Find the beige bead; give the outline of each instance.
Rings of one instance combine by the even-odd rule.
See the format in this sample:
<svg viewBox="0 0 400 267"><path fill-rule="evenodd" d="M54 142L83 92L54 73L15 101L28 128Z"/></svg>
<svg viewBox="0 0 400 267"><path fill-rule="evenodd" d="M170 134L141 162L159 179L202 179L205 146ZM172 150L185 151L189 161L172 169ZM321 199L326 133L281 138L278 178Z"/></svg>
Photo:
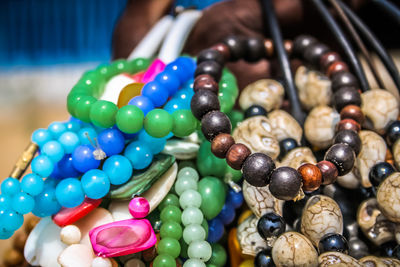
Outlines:
<svg viewBox="0 0 400 267"><path fill-rule="evenodd" d="M304 126L305 135L308 141L313 145L321 149L329 147L332 143L335 133L336 124L340 121L340 115L336 111L330 107L326 106L318 106L313 108L306 119Z"/></svg>
<svg viewBox="0 0 400 267"><path fill-rule="evenodd" d="M377 201L380 209L385 216L390 220L399 224L400 220L400 172L395 172L385 179L380 185L377 192Z"/></svg>
<svg viewBox="0 0 400 267"><path fill-rule="evenodd" d="M281 161L282 162L277 162L277 167L286 166L291 167L296 169L305 163L311 163L315 164L317 162L315 157L313 153L310 148L306 147L300 147L290 150Z"/></svg>
<svg viewBox="0 0 400 267"><path fill-rule="evenodd" d="M270 111L273 109L278 109L281 105L283 99L284 93L284 88L280 83L275 80L269 79L261 79L246 86L240 95L239 104L242 110L245 110L252 105L256 104L261 106L268 111Z"/></svg>
<svg viewBox="0 0 400 267"><path fill-rule="evenodd" d="M385 266L397 267L400 266L400 260L393 258L380 257L379 259L385 264Z"/></svg>
<svg viewBox="0 0 400 267"><path fill-rule="evenodd" d="M284 201L277 199L273 196L269 190L269 186L261 187L256 187L251 185L244 180L242 189L243 191L243 195L246 202L249 207L256 216L260 217L264 214L269 212L273 212L278 214L282 216L282 212Z"/></svg>
<svg viewBox="0 0 400 267"><path fill-rule="evenodd" d="M68 245L77 244L80 242L81 238L81 232L79 228L77 226L73 225L67 225L61 229L60 236L61 241L66 244Z"/></svg>
<svg viewBox="0 0 400 267"><path fill-rule="evenodd" d="M377 257L373 256L366 256L360 259L359 260L360 263L365 266L382 267L386 267L387 265L383 263L381 259Z"/></svg>
<svg viewBox="0 0 400 267"><path fill-rule="evenodd" d="M124 267L145 267L146 265L139 259L130 259L132 260L128 260L124 265Z"/></svg>
<svg viewBox="0 0 400 267"><path fill-rule="evenodd" d="M107 258L97 257L95 258L94 258L91 264L91 267L112 267L112 263L111 263L110 259Z"/></svg>
<svg viewBox="0 0 400 267"><path fill-rule="evenodd" d="M389 91L380 89L373 89L365 92L361 94L362 102L361 110L367 118L372 124L373 129L381 134L383 134L385 130L386 126L388 126L390 122L397 120L399 113L399 105L397 99Z"/></svg>
<svg viewBox="0 0 400 267"><path fill-rule="evenodd" d="M299 99L302 105L305 109L309 110L319 105L329 105L331 98L332 94L331 87L331 81L325 76L321 73L313 70L310 70L303 66L300 66L297 70L295 76L295 83L298 89Z"/></svg>
<svg viewBox="0 0 400 267"><path fill-rule="evenodd" d="M303 132L302 128L299 124L290 114L285 111L281 110L274 110L268 114L268 118L270 122L272 128L272 132L275 137L280 141L281 141L287 138L292 138L296 140L298 144L300 144Z"/></svg>
<svg viewBox="0 0 400 267"><path fill-rule="evenodd" d="M325 234L332 233L337 233L342 234L343 230L343 220L341 211L338 205L332 198L322 195L315 195L310 198L307 202L303 210L301 221L301 232L310 239L312 243L316 246L318 246L319 241Z"/></svg>
<svg viewBox="0 0 400 267"><path fill-rule="evenodd" d="M309 267L318 266L318 256L317 252L308 238L301 234L296 232L286 232L281 235L278 238L275 242L272 249L272 256L274 263L278 266L292 267L301 266L305 266Z"/></svg>
<svg viewBox="0 0 400 267"><path fill-rule="evenodd" d="M371 198L362 202L359 207L357 214L357 222L360 228L363 232L366 237L378 246L388 241L394 240L395 238L393 231L395 227L394 223L388 220L382 213L379 209L377 201L375 198Z"/></svg>
<svg viewBox="0 0 400 267"><path fill-rule="evenodd" d="M237 238L241 248L243 254L247 255L254 256L260 251L264 249L267 245L266 241L260 236L257 230L257 226L258 218L252 215L247 218L238 226L237 231Z"/></svg>
<svg viewBox="0 0 400 267"><path fill-rule="evenodd" d="M337 179L337 183L343 187L350 189L355 189L359 187L360 183L360 181L354 173L354 170L343 176L338 176Z"/></svg>
<svg viewBox="0 0 400 267"><path fill-rule="evenodd" d="M330 251L332 252L326 252L322 254L318 257L319 267L329 267L333 266L340 267L362 267L363 265L356 259L346 254L340 253L341 252L336 252Z"/></svg>
<svg viewBox="0 0 400 267"><path fill-rule="evenodd" d="M241 122L235 129L232 135L236 143L241 143L247 146L253 153L258 152L265 153L273 159L277 158L280 152L279 142L272 132L272 128L271 123L267 117L263 116L255 116L247 119Z"/></svg>
<svg viewBox="0 0 400 267"><path fill-rule="evenodd" d="M393 156L395 163L396 167L399 168L400 166L400 140L397 140L392 147Z"/></svg>

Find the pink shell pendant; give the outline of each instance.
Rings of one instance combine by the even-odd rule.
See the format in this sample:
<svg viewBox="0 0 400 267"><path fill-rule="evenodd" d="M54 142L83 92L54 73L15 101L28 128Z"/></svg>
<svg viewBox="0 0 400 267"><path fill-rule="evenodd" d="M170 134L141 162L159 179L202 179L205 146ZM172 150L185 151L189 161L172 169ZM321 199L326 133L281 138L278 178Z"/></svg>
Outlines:
<svg viewBox="0 0 400 267"><path fill-rule="evenodd" d="M163 71L166 65L165 63L158 59L155 59L151 64L148 69L144 74L142 78L142 83L147 83L153 80L157 74Z"/></svg>
<svg viewBox="0 0 400 267"><path fill-rule="evenodd" d="M138 220L132 219L119 221L108 224L102 225L93 229L89 232L90 240L94 251L97 256L104 257L116 257L136 253L150 248L156 244L157 239L153 229L149 221L145 219Z"/></svg>

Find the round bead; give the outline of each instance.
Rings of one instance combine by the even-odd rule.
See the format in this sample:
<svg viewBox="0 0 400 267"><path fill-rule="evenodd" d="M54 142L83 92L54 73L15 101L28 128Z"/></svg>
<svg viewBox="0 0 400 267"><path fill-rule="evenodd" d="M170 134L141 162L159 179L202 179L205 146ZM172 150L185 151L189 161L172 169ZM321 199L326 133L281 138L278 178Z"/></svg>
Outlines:
<svg viewBox="0 0 400 267"><path fill-rule="evenodd" d="M183 232L182 228L180 224L174 221L166 221L161 224L160 232L161 238L164 238L169 237L178 240L182 237Z"/></svg>
<svg viewBox="0 0 400 267"><path fill-rule="evenodd" d="M52 122L48 127L48 129L50 133L54 139L58 139L61 135L63 133L67 130L65 124L61 122Z"/></svg>
<svg viewBox="0 0 400 267"><path fill-rule="evenodd" d="M92 122L94 125L99 127L106 128L112 127L115 123L116 114L118 110L118 106L111 102L103 100L98 100L97 102L93 104L90 110L90 118Z"/></svg>
<svg viewBox="0 0 400 267"><path fill-rule="evenodd" d="M183 211L181 220L183 225L186 226L190 224L201 224L203 221L204 216L200 209L195 207L191 207L187 208Z"/></svg>
<svg viewBox="0 0 400 267"><path fill-rule="evenodd" d="M262 153L255 153L248 156L244 163L242 170L243 174L243 178L250 184L257 187L261 187L266 186L269 182L271 174L275 168L275 164L273 160L267 155Z"/></svg>
<svg viewBox="0 0 400 267"><path fill-rule="evenodd" d="M206 234L205 230L203 228L200 224L190 224L185 227L183 233L183 237L184 241L188 244L190 244L195 241L200 241L205 240Z"/></svg>
<svg viewBox="0 0 400 267"><path fill-rule="evenodd" d="M303 185L303 190L308 192L317 190L320 186L322 182L322 174L318 167L313 164L307 163L305 163L298 168L298 171L302 177Z"/></svg>
<svg viewBox="0 0 400 267"><path fill-rule="evenodd" d="M292 54L293 50L293 42L290 40L284 40L284 48L286 52L289 56Z"/></svg>
<svg viewBox="0 0 400 267"><path fill-rule="evenodd" d="M4 195L0 195L0 210L10 209L12 206L12 196Z"/></svg>
<svg viewBox="0 0 400 267"><path fill-rule="evenodd" d="M96 160L93 153L96 150L90 145L79 145L74 151L72 155L72 163L75 169L83 173L91 169L97 169L99 166L101 162L100 160Z"/></svg>
<svg viewBox="0 0 400 267"><path fill-rule="evenodd" d="M148 146L138 141L134 141L136 142L133 142L127 146L124 152L124 156L129 159L132 165L132 168L138 170L143 169L149 166L151 163L153 159L153 155L150 150Z"/></svg>
<svg viewBox="0 0 400 267"><path fill-rule="evenodd" d="M224 233L225 228L224 225L221 220L217 217L213 219L209 221L208 220L209 230L209 234L207 240L207 241L211 243L215 243L219 241L222 237Z"/></svg>
<svg viewBox="0 0 400 267"><path fill-rule="evenodd" d="M272 258L271 251L271 250L266 249L264 250L260 250L262 251L258 252L254 260L254 266L257 267L275 267L275 265Z"/></svg>
<svg viewBox="0 0 400 267"><path fill-rule="evenodd" d="M334 138L334 142L335 144L340 143L344 143L349 145L354 151L356 155L358 155L361 149L362 143L360 138L358 134L355 132L351 130L343 130L338 132Z"/></svg>
<svg viewBox="0 0 400 267"><path fill-rule="evenodd" d="M272 57L274 54L274 46L272 40L268 39L265 39L264 42L264 48L266 52L267 57Z"/></svg>
<svg viewBox="0 0 400 267"><path fill-rule="evenodd" d="M248 37L244 42L245 48L245 52L244 59L249 62L255 62L260 60L266 57L266 53L263 40L261 38L255 37Z"/></svg>
<svg viewBox="0 0 400 267"><path fill-rule="evenodd" d="M331 77L332 81L331 79L332 84L331 87L333 92L335 92L341 88L344 87L353 87L358 88L358 83L356 78L349 72L344 71L342 72L337 73Z"/></svg>
<svg viewBox="0 0 400 267"><path fill-rule="evenodd" d="M161 239L157 246L157 251L159 255L163 255L164 254L172 256L173 258L177 258L179 256L181 249L179 242L175 239L167 237L168 238L165 238Z"/></svg>
<svg viewBox="0 0 400 267"><path fill-rule="evenodd" d="M241 169L244 162L251 153L250 149L245 145L244 144L236 143L230 147L226 154L226 161L228 165L234 169L239 170Z"/></svg>
<svg viewBox="0 0 400 267"><path fill-rule="evenodd" d="M206 267L206 265L203 261L195 259L190 259L186 260L183 266L184 267ZM210 264L209 267L212 267Z"/></svg>
<svg viewBox="0 0 400 267"><path fill-rule="evenodd" d="M269 187L270 191L274 197L283 200L291 200L295 198L298 194L301 187L302 180L300 174L295 169L288 167L281 167L276 169L276 170L272 172Z"/></svg>
<svg viewBox="0 0 400 267"><path fill-rule="evenodd" d="M54 166L53 162L50 159L50 158L45 155L39 155L32 160L31 165L32 172L42 177L47 177L53 172Z"/></svg>
<svg viewBox="0 0 400 267"><path fill-rule="evenodd" d="M23 216L15 211L11 210L3 210L0 216L1 220L0 220L2 228L3 229L6 231L14 231L18 229L22 226L24 220Z"/></svg>
<svg viewBox="0 0 400 267"><path fill-rule="evenodd" d="M267 115L267 111L261 106L259 105L253 105L251 106L245 110L244 114L244 118L246 119L254 116L258 116L260 115L265 116Z"/></svg>
<svg viewBox="0 0 400 267"><path fill-rule="evenodd" d="M160 255L159 255L154 259L153 264L154 267L167 267L176 266L176 263L175 258L168 254L162 254Z"/></svg>
<svg viewBox="0 0 400 267"><path fill-rule="evenodd" d="M235 210L233 206L228 202L226 202L222 208L220 212L217 217L221 220L223 224L228 225L233 222L233 221L235 218Z"/></svg>
<svg viewBox="0 0 400 267"><path fill-rule="evenodd" d="M379 162L372 167L369 173L369 179L372 185L376 187L380 185L379 184L391 174L396 171L395 170L394 167L390 164L386 162Z"/></svg>
<svg viewBox="0 0 400 267"><path fill-rule="evenodd" d="M145 198L141 197L136 197L132 199L129 204L129 211L133 217L138 219L146 217L149 213L150 209L150 205L149 203Z"/></svg>
<svg viewBox="0 0 400 267"><path fill-rule="evenodd" d="M205 74L201 75L200 75L195 78L193 86L193 89L195 93L200 90L207 90L212 92L216 94L218 94L219 88L218 84L214 79L214 78L209 75Z"/></svg>
<svg viewBox="0 0 400 267"><path fill-rule="evenodd" d="M218 98L218 96L209 90L198 90L194 95L191 100L191 109L194 116L199 120L207 113L211 111L217 110L219 111L220 110L220 106Z"/></svg>
<svg viewBox="0 0 400 267"><path fill-rule="evenodd" d="M161 212L160 214L160 218L161 220L166 222L169 221L173 221L179 223L181 222L181 218L182 214L181 210L176 206L171 205L167 205Z"/></svg>
<svg viewBox="0 0 400 267"><path fill-rule="evenodd" d="M10 177L6 179L1 183L1 193L4 195L12 196L18 193L19 193L21 188L19 180L11 177Z"/></svg>
<svg viewBox="0 0 400 267"><path fill-rule="evenodd" d="M175 189L176 193L180 196L183 192L190 189L195 190L197 190L197 181L193 179L190 177L179 177L175 183Z"/></svg>
<svg viewBox="0 0 400 267"><path fill-rule="evenodd" d="M168 90L161 85L161 84L156 81L151 81L143 86L142 91L141 90L142 95L147 97L151 100L155 107L159 107L163 105L164 105L168 98L169 94Z"/></svg>
<svg viewBox="0 0 400 267"><path fill-rule="evenodd" d="M126 157L119 155L114 155L105 160L105 161L102 167L103 170L107 175L112 185L119 185L123 184L129 180L131 178L132 174L132 166L130 162Z"/></svg>
<svg viewBox="0 0 400 267"><path fill-rule="evenodd" d="M195 77L196 77L203 74L207 74L211 76L216 80L214 81L219 81L221 77L222 73L222 67L217 62L213 61L203 61L202 63L198 64L195 73Z"/></svg>
<svg viewBox="0 0 400 267"><path fill-rule="evenodd" d="M9 239L14 233L14 231L7 231L3 229L0 229L0 239L5 240L5 239Z"/></svg>
<svg viewBox="0 0 400 267"><path fill-rule="evenodd" d="M353 169L355 160L355 155L353 150L349 145L345 144L335 144L329 148L325 155L325 156L324 160L332 162L336 167L338 171L338 176L342 176L348 173Z"/></svg>
<svg viewBox="0 0 400 267"><path fill-rule="evenodd" d="M148 113L155 108L153 103L150 98L140 95L132 98L128 103L128 105L132 105L138 107L143 113L145 117L147 114Z"/></svg>
<svg viewBox="0 0 400 267"><path fill-rule="evenodd" d="M57 185L56 190L56 197L59 203L63 206L68 208L72 208L77 206L81 204L83 202L85 195L80 181L74 178L68 178L63 180Z"/></svg>
<svg viewBox="0 0 400 267"><path fill-rule="evenodd" d="M73 177L77 177L81 175L81 173L74 168L73 163L73 159L71 154L66 154L57 164L56 166L59 172L60 174L61 172L61 177L59 178Z"/></svg>
<svg viewBox="0 0 400 267"><path fill-rule="evenodd" d="M334 63L341 60L341 58L339 54L335 52L326 52L328 53L324 53L321 57L320 64L320 66L324 73L325 72L328 70L329 66L330 66Z"/></svg>
<svg viewBox="0 0 400 267"><path fill-rule="evenodd" d="M91 267L112 267L113 265L113 264L109 258L97 257L95 258L94 258L91 264Z"/></svg>
<svg viewBox="0 0 400 267"><path fill-rule="evenodd" d="M362 125L363 122L365 118L363 113L362 112L360 107L355 105L347 105L341 110L340 115L341 120L346 119L352 119L354 120L361 125Z"/></svg>
<svg viewBox="0 0 400 267"><path fill-rule="evenodd" d="M289 152L295 148L299 147L298 146L297 142L295 139L291 138L286 138L279 142L280 149L280 153L279 157L282 158Z"/></svg>
<svg viewBox="0 0 400 267"><path fill-rule="evenodd" d="M94 140L94 138L97 138L97 133L95 129L91 128L82 128L78 133L79 140L82 145L91 145L91 144L90 140Z"/></svg>
<svg viewBox="0 0 400 267"><path fill-rule="evenodd" d="M95 199L99 199L103 197L109 192L110 188L110 182L105 172L101 170L94 169L87 172L82 176L81 181L82 187L84 191L88 198Z"/></svg>
<svg viewBox="0 0 400 267"><path fill-rule="evenodd" d="M73 225L67 225L61 229L60 235L60 239L63 243L68 245L77 244L81 241L81 232L79 228L77 226Z"/></svg>
<svg viewBox="0 0 400 267"><path fill-rule="evenodd" d="M346 130L351 130L357 133L361 130L361 128L360 124L355 121L356 120L350 119L344 119L340 121L337 126L337 131Z"/></svg>
<svg viewBox="0 0 400 267"><path fill-rule="evenodd" d="M324 235L319 242L318 247L320 255L321 254L325 252L331 251L340 252L345 254L349 253L348 252L349 247L347 241L343 235L336 233L329 233L325 235Z"/></svg>
<svg viewBox="0 0 400 267"><path fill-rule="evenodd" d="M17 212L21 214L26 214L32 211L34 207L35 203L35 202L32 196L22 192L15 195L14 195L12 203L12 208Z"/></svg>
<svg viewBox="0 0 400 267"><path fill-rule="evenodd" d="M116 123L118 127L122 132L127 133L129 134L138 132L143 127L144 115L143 111L138 107L133 105L126 105L119 109L116 115Z"/></svg>
<svg viewBox="0 0 400 267"><path fill-rule="evenodd" d="M388 126L386 133L386 139L389 145L393 145L400 137L400 121L396 121L392 123Z"/></svg>
<svg viewBox="0 0 400 267"><path fill-rule="evenodd" d="M321 59L321 57L324 53L328 52L329 48L325 45L320 43L315 43L313 44L312 44L304 50L304 58L309 62L315 65L316 66L318 66Z"/></svg>
<svg viewBox="0 0 400 267"><path fill-rule="evenodd" d="M90 111L93 104L98 100L92 96L86 95L83 96L82 95L78 101L77 101L74 112L77 118L84 122L91 122L90 115Z"/></svg>
<svg viewBox="0 0 400 267"><path fill-rule="evenodd" d="M38 129L34 131L31 138L32 142L36 143L39 147L41 147L46 143L52 139L52 136L49 130L45 129Z"/></svg>
<svg viewBox="0 0 400 267"><path fill-rule="evenodd" d="M62 145L57 141L50 141L43 145L43 146L41 150L42 153L51 159L54 163L59 161L63 158L64 154L64 150Z"/></svg>
<svg viewBox="0 0 400 267"><path fill-rule="evenodd" d="M189 177L193 179L194 179L197 183L199 179L199 175L198 173L194 168L188 167L184 167L179 171L177 176L178 178Z"/></svg>
<svg viewBox="0 0 400 267"><path fill-rule="evenodd" d="M196 65L194 60L188 57L179 57L179 58L169 64L165 67L164 71L170 71L176 75L179 79L182 84L186 82L187 80L193 76Z"/></svg>
<svg viewBox="0 0 400 267"><path fill-rule="evenodd" d="M229 61L230 57L230 53L229 49L227 45L222 43L219 43L215 45L211 48L215 50L216 50L222 54L225 62Z"/></svg>
<svg viewBox="0 0 400 267"><path fill-rule="evenodd" d="M167 194L160 204L159 204L158 208L161 212L166 206L171 205L178 207L180 206L179 202L179 198L174 194Z"/></svg>
<svg viewBox="0 0 400 267"><path fill-rule="evenodd" d="M272 212L269 212L260 217L257 223L257 230L261 237L265 239L275 236L276 237L285 232L286 226L285 222L283 218L277 214Z"/></svg>
<svg viewBox="0 0 400 267"><path fill-rule="evenodd" d="M171 131L173 126L173 122L172 117L167 111L160 109L154 109L147 114L144 121L144 128L148 134L154 137L160 138L168 135Z"/></svg>
<svg viewBox="0 0 400 267"><path fill-rule="evenodd" d="M189 207L194 207L199 208L201 205L202 199L200 193L196 191L189 189L182 193L182 194L179 199L179 202L182 209L185 209Z"/></svg>
<svg viewBox="0 0 400 267"><path fill-rule="evenodd" d="M229 203L236 209L240 208L242 205L244 200L242 192L236 192L235 190L231 189L229 189L228 192L227 200L225 200Z"/></svg>
<svg viewBox="0 0 400 267"><path fill-rule="evenodd" d="M125 139L121 132L115 129L110 128L112 129L106 129L99 133L98 136L98 142L101 148L106 154L108 157L114 155L118 154L122 152L125 146Z"/></svg>
<svg viewBox="0 0 400 267"><path fill-rule="evenodd" d="M154 155L159 153L164 149L166 142L166 138L158 138L150 136L145 130L141 130L138 135L138 141L142 142L142 143L146 144L151 151Z"/></svg>
<svg viewBox="0 0 400 267"><path fill-rule="evenodd" d="M172 132L175 136L180 137L184 137L189 135L195 131L197 127L197 122L195 118L190 110L176 110L172 115L173 123L173 127Z"/></svg>
<svg viewBox="0 0 400 267"><path fill-rule="evenodd" d="M80 130L81 126L81 121L73 117L71 117L69 121L65 123L65 125L67 129L67 131L73 132L76 133Z"/></svg>
<svg viewBox="0 0 400 267"><path fill-rule="evenodd" d="M317 42L318 41L314 38L310 36L305 35L301 35L297 37L296 37L293 43L293 54L297 55L298 56L303 55L304 52L308 47Z"/></svg>
<svg viewBox="0 0 400 267"><path fill-rule="evenodd" d="M196 259L204 261L204 262L209 260L211 257L212 253L212 249L209 243L205 241L195 241L191 243L190 242L188 249L188 256L192 259Z"/></svg>
<svg viewBox="0 0 400 267"><path fill-rule="evenodd" d="M217 62L220 66L223 66L225 62L223 55L217 50L213 49L204 49L198 54L197 59L197 65L205 61L213 61Z"/></svg>
<svg viewBox="0 0 400 267"><path fill-rule="evenodd" d="M230 54L230 57L231 61L236 61L242 58L245 54L245 46L244 41L241 37L235 36L230 36L226 38L225 38L223 42L228 46Z"/></svg>
<svg viewBox="0 0 400 267"><path fill-rule="evenodd" d="M71 154L80 143L80 141L78 136L76 133L69 131L68 131L64 133L59 137L58 141L62 146L64 148L64 152L67 154Z"/></svg>
<svg viewBox="0 0 400 267"><path fill-rule="evenodd" d="M229 118L223 113L219 111L212 111L203 116L202 120L201 121L201 128L204 135L207 140L211 142L217 135L221 133L225 133L230 134L231 132L231 124Z"/></svg>
<svg viewBox="0 0 400 267"><path fill-rule="evenodd" d="M35 215L39 217L44 217L52 215L58 212L61 208L61 207L56 197L56 191L54 187L52 186L46 186L46 184L43 190L39 195L35 196L35 206L32 212Z"/></svg>
<svg viewBox="0 0 400 267"><path fill-rule="evenodd" d="M215 156L219 157L220 158L225 158L227 152L230 148L231 146L235 144L235 142L233 138L230 134L222 133L221 133L214 138L211 143L211 150Z"/></svg>
<svg viewBox="0 0 400 267"><path fill-rule="evenodd" d="M173 96L178 90L181 84L179 79L173 72L169 71L163 71L156 76L155 79L159 84L160 85L166 89L169 96Z"/></svg>
<svg viewBox="0 0 400 267"><path fill-rule="evenodd" d="M333 76L338 73L343 72L348 72L349 70L349 69L346 63L345 63L341 61L337 61L339 62L334 62L334 63L330 65L326 71L327 76L331 78Z"/></svg>
<svg viewBox="0 0 400 267"><path fill-rule="evenodd" d="M334 103L336 110L340 112L345 106L349 105L353 105L360 106L361 104L361 96L360 94L355 88L351 87L342 87L342 88L335 92L334 95Z"/></svg>

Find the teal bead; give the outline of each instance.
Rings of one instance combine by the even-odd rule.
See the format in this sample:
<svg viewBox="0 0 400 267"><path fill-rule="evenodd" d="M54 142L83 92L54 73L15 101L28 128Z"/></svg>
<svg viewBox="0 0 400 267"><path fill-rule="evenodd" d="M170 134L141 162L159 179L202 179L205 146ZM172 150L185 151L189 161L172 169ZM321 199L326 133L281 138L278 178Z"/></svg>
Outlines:
<svg viewBox="0 0 400 267"><path fill-rule="evenodd" d="M198 184L198 191L201 196L202 201L200 210L201 209L205 217L210 220L217 216L222 209L225 202L226 193L225 190L225 186L223 182L219 179L214 177L203 177Z"/></svg>
<svg viewBox="0 0 400 267"><path fill-rule="evenodd" d="M32 172L44 178L50 176L50 175L53 171L54 167L54 163L52 162L50 158L45 155L39 155L32 160L31 165Z"/></svg>
<svg viewBox="0 0 400 267"><path fill-rule="evenodd" d="M210 245L207 241L195 241L191 243L190 242L188 249L188 256L193 259L197 259L206 262L204 261L208 261L211 257L212 253L212 249Z"/></svg>
<svg viewBox="0 0 400 267"><path fill-rule="evenodd" d="M56 197L55 183L54 179L46 179L45 185L43 190L39 195L35 196L35 206L32 212L35 216L42 217L44 217L52 215L58 212L61 208L61 207Z"/></svg>
<svg viewBox="0 0 400 267"><path fill-rule="evenodd" d="M18 229L22 226L24 220L23 216L15 211L8 209L9 210L5 210L0 213L0 224L4 230L9 231L14 231Z"/></svg>
<svg viewBox="0 0 400 267"><path fill-rule="evenodd" d="M168 193L159 205L158 208L161 212L167 205L172 205L177 207L181 206L179 204L179 198L174 194Z"/></svg>
<svg viewBox="0 0 400 267"><path fill-rule="evenodd" d="M173 238L179 240L182 236L183 232L182 228L180 224L174 221L165 221L167 222L163 222L161 227L160 230L160 234L161 238L165 238L168 237Z"/></svg>
<svg viewBox="0 0 400 267"><path fill-rule="evenodd" d="M206 267L206 265L203 261L196 259L189 259L184 263L183 267Z"/></svg>
<svg viewBox="0 0 400 267"><path fill-rule="evenodd" d="M20 183L17 179L10 177L6 179L1 183L1 193L4 195L12 196L20 192Z"/></svg>
<svg viewBox="0 0 400 267"><path fill-rule="evenodd" d="M172 205L168 205L162 210L160 216L161 220L165 222L168 221L176 221L174 222L180 223L181 221L182 212L181 211L178 207Z"/></svg>
<svg viewBox="0 0 400 267"><path fill-rule="evenodd" d="M83 202L85 195L80 181L74 178L68 178L63 180L57 185L56 190L56 197L59 203L63 206L68 208L72 208L77 206L81 204Z"/></svg>
<svg viewBox="0 0 400 267"><path fill-rule="evenodd" d="M189 177L190 177L196 181L197 183L199 179L199 175L198 173L194 168L188 167L183 167L178 173L178 178Z"/></svg>
<svg viewBox="0 0 400 267"><path fill-rule="evenodd" d="M32 211L35 205L35 201L34 201L33 197L25 193L22 192L15 195L14 196L12 202L12 208L17 212L21 214L26 214Z"/></svg>
<svg viewBox="0 0 400 267"><path fill-rule="evenodd" d="M197 190L197 182L192 178L187 176L185 177L178 177L177 181L175 183L175 189L176 193L180 196L183 192L190 189L195 190Z"/></svg>
<svg viewBox="0 0 400 267"><path fill-rule="evenodd" d="M185 227L183 233L183 237L186 243L190 245L192 242L196 241L200 241L205 240L206 236L206 233L202 226L199 224L190 224Z"/></svg>
<svg viewBox="0 0 400 267"><path fill-rule="evenodd" d="M180 205L182 209L185 209L189 207L195 207L199 208L200 207L202 203L202 199L200 194L197 191L190 189L188 190L187 190L180 196L179 201Z"/></svg>
<svg viewBox="0 0 400 267"><path fill-rule="evenodd" d="M12 197L7 195L0 195L0 210L3 210L10 209L12 205Z"/></svg>
<svg viewBox="0 0 400 267"><path fill-rule="evenodd" d="M34 131L31 138L32 142L36 143L39 147L41 147L46 143L51 140L52 140L52 136L49 130L41 128Z"/></svg>
<svg viewBox="0 0 400 267"><path fill-rule="evenodd" d="M52 140L54 141L50 141L43 145L41 152L42 153L52 160L53 163L55 163L61 160L64 156L64 149L60 142L56 141ZM60 137L64 135L66 133L63 133Z"/></svg>
<svg viewBox="0 0 400 267"><path fill-rule="evenodd" d="M213 243L212 245L211 243L212 250L212 254L210 260L206 263L208 264L212 264L216 266L225 266L227 259L227 253L224 247L218 243Z"/></svg>
<svg viewBox="0 0 400 267"><path fill-rule="evenodd" d="M167 237L161 239L157 246L157 250L158 254L166 254L172 256L173 258L177 258L179 256L181 249L179 242L177 239Z"/></svg>
<svg viewBox="0 0 400 267"><path fill-rule="evenodd" d="M182 218L181 216L182 224L185 226L192 224L200 224L202 223L204 218L203 214L199 208L193 207L188 207L190 208L186 208L182 213Z"/></svg>
<svg viewBox="0 0 400 267"><path fill-rule="evenodd" d="M82 176L81 181L82 186L83 190L88 198L95 199L99 199L103 197L109 192L110 188L110 181L107 175L104 171L96 169L92 169L87 172Z"/></svg>
<svg viewBox="0 0 400 267"><path fill-rule="evenodd" d="M80 143L80 142L79 138L77 134L71 131L67 131L60 136L58 140L63 147L66 154L72 154L74 150Z"/></svg>
<svg viewBox="0 0 400 267"><path fill-rule="evenodd" d="M7 231L3 229L0 229L0 239L5 240L5 239L9 239L14 233L14 231Z"/></svg>

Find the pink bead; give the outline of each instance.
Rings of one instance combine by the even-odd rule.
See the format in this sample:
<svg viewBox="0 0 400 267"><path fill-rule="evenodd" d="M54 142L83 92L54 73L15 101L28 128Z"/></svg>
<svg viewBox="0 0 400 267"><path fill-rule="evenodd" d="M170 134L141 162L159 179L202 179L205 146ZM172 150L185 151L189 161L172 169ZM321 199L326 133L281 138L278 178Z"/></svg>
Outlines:
<svg viewBox="0 0 400 267"><path fill-rule="evenodd" d="M154 80L155 76L164 70L164 69L166 65L161 60L157 59L152 62L152 63L144 74L142 78L142 83L147 83Z"/></svg>
<svg viewBox="0 0 400 267"><path fill-rule="evenodd" d="M132 199L129 204L129 210L131 214L133 217L138 219L146 217L148 215L150 208L149 202L144 198L142 197L136 197Z"/></svg>

